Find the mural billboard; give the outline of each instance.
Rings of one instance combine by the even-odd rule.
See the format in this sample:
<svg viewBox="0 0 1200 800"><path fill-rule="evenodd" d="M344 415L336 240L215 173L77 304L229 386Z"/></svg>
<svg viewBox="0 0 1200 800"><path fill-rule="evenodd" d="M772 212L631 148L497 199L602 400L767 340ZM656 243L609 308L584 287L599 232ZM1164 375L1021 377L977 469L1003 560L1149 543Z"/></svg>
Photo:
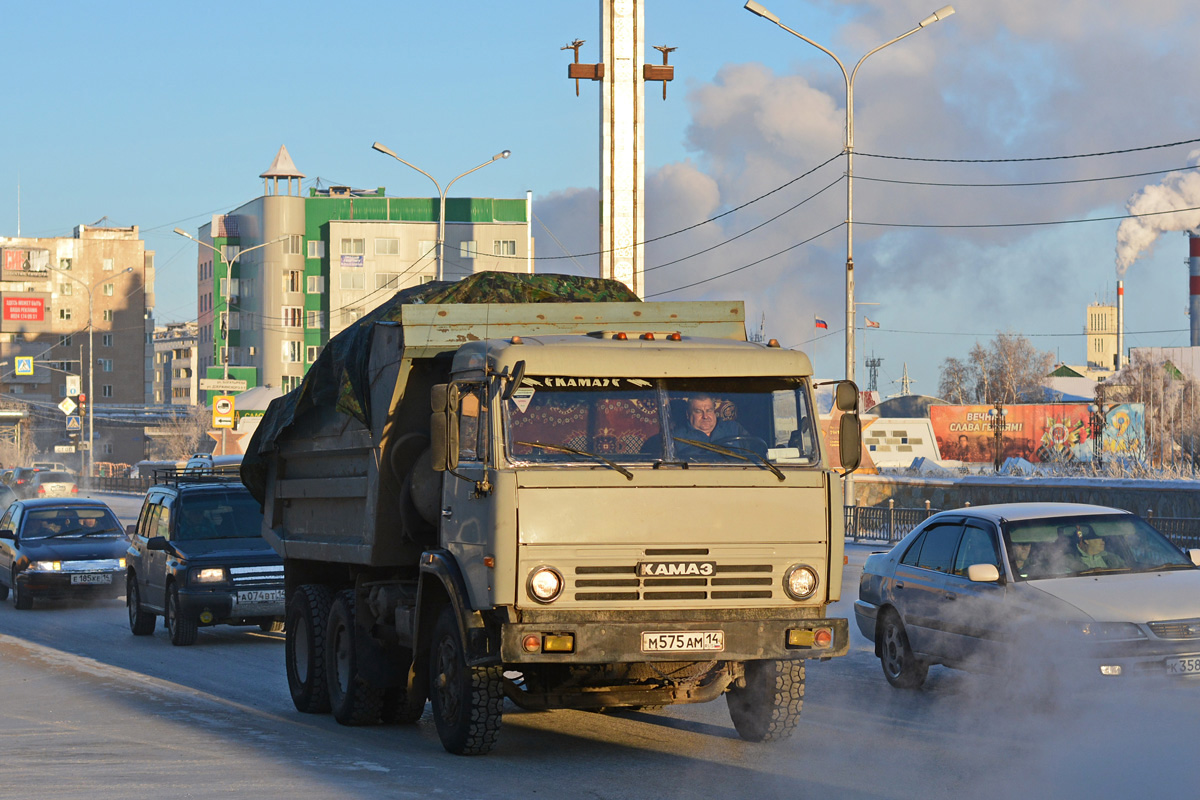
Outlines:
<svg viewBox="0 0 1200 800"><path fill-rule="evenodd" d="M1087 403L1066 404L1008 405L1000 461L1013 457L1022 458L1033 463L1064 463L1093 460L1094 454L1093 429ZM930 416L941 459L990 464L994 460L995 434L988 413L992 407L984 405L957 406L951 405L930 406ZM1144 408L1142 404L1123 404L1112 407L1107 413L1102 442L1103 458L1141 458L1144 453Z"/></svg>
<svg viewBox="0 0 1200 800"><path fill-rule="evenodd" d="M50 250L38 249L10 248L3 248L2 255L3 271L7 273L16 272L38 272L43 273L47 271L49 263Z"/></svg>

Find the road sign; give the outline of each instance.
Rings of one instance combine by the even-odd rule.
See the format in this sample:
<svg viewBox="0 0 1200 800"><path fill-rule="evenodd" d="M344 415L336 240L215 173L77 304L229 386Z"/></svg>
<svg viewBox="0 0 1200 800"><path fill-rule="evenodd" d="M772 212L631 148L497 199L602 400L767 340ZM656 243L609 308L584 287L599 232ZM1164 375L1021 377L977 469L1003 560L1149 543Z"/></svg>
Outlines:
<svg viewBox="0 0 1200 800"><path fill-rule="evenodd" d="M15 368L14 372L16 375L29 376L34 374L34 359L30 356L19 356L15 358Z"/></svg>
<svg viewBox="0 0 1200 800"><path fill-rule="evenodd" d="M66 429L68 432L73 431L82 431L82 418L77 415L68 415L66 418Z"/></svg>
<svg viewBox="0 0 1200 800"><path fill-rule="evenodd" d="M212 379L204 378L199 380L199 390L206 391L242 392L246 390L248 385L246 380L229 379Z"/></svg>
<svg viewBox="0 0 1200 800"><path fill-rule="evenodd" d="M63 400L58 406L63 413L70 416L77 408L76 403L68 397L63 399Z"/></svg>
<svg viewBox="0 0 1200 800"><path fill-rule="evenodd" d="M66 454L75 453L76 449L74 445L55 445L54 450L55 453L61 453Z"/></svg>
<svg viewBox="0 0 1200 800"><path fill-rule="evenodd" d="M212 423L214 428L234 428L234 414L235 408L234 397L230 395L219 395L214 398L213 407L213 421Z"/></svg>
<svg viewBox="0 0 1200 800"><path fill-rule="evenodd" d="M81 390L81 376L75 375L67 375L65 378L66 393L68 397L75 397L79 395Z"/></svg>

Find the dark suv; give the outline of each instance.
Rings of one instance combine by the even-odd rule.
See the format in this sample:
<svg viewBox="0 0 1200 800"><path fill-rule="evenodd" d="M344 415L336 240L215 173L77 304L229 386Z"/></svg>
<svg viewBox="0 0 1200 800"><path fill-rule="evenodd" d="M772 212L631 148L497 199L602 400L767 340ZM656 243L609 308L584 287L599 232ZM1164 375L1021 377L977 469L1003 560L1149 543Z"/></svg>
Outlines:
<svg viewBox="0 0 1200 800"><path fill-rule="evenodd" d="M198 627L220 624L257 625L265 632L282 632L285 604L283 561L261 536L262 515L259 506L235 475L194 475L159 472L158 483L149 489L136 526L131 525L126 597L131 631L136 635L152 634L159 614L163 616L173 645L191 645L197 640Z"/></svg>

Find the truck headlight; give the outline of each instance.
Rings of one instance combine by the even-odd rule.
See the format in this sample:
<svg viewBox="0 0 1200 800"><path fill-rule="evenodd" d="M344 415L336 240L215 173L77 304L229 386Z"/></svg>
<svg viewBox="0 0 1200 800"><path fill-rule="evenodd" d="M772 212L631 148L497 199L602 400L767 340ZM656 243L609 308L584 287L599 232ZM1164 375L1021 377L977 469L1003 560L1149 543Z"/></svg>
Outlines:
<svg viewBox="0 0 1200 800"><path fill-rule="evenodd" d="M39 571L48 572L61 570L61 561L37 561L32 563L32 569L35 571Z"/></svg>
<svg viewBox="0 0 1200 800"><path fill-rule="evenodd" d="M784 577L784 589L789 596L796 600L804 600L813 596L819 586L819 578L815 570L810 566L799 564L789 568Z"/></svg>
<svg viewBox="0 0 1200 800"><path fill-rule="evenodd" d="M225 570L222 568L203 568L193 572L193 581L197 583L215 583L225 581Z"/></svg>
<svg viewBox="0 0 1200 800"><path fill-rule="evenodd" d="M536 601L542 603L549 603L554 601L561 593L563 586L563 580L561 575L555 568L542 566L534 570L529 577L527 587L529 595Z"/></svg>

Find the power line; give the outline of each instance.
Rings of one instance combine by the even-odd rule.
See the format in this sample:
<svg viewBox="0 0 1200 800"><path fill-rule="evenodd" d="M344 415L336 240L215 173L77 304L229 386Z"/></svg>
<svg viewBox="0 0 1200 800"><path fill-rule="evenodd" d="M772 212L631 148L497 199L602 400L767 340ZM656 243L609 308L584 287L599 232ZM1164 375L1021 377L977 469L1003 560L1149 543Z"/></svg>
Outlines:
<svg viewBox="0 0 1200 800"><path fill-rule="evenodd" d="M1169 214L1200 211L1200 207L1185 208L1141 213L1077 219L1003 223L975 223L953 224L919 223L890 223L855 220L856 225L897 228L961 229L1034 227L1123 220Z"/></svg>
<svg viewBox="0 0 1200 800"><path fill-rule="evenodd" d="M940 163L1004 163L1049 161L1099 157L1168 148L1200 142L1200 137L1168 143L1089 153L1035 157L959 159L906 156L870 153L855 151L856 155L871 158Z"/></svg>
<svg viewBox="0 0 1200 800"><path fill-rule="evenodd" d="M1046 186L1099 182L1149 176L1200 169L1200 164L1171 169L1104 177L1049 181L979 183L913 181L872 177L856 175L854 179L874 182L937 187L977 187L984 188L1007 187Z"/></svg>

